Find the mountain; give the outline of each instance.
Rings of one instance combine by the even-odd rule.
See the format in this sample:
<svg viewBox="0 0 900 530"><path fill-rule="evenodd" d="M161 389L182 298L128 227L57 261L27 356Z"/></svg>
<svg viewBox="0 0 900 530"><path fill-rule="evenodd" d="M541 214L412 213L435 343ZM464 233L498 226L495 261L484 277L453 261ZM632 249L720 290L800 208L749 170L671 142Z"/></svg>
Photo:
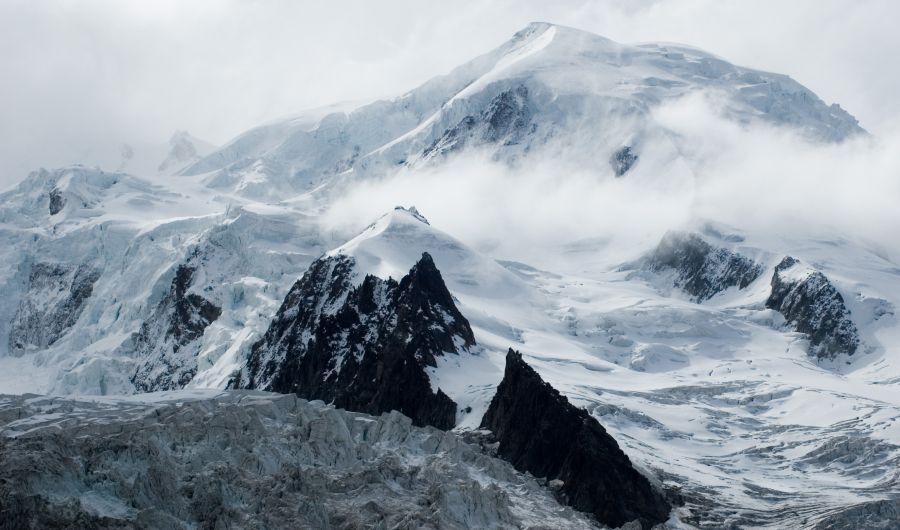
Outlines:
<svg viewBox="0 0 900 530"><path fill-rule="evenodd" d="M243 360L233 359L242 344L263 331L292 283L326 247L319 228L305 213L310 206L301 200L281 206L227 200L203 188L197 181L180 177L152 182L128 175L77 166L50 171L38 170L17 187L1 196L0 292L8 301L0 311L0 352L37 366L21 381L25 390L44 392L133 393L136 370L150 358L167 357L171 366L180 366L186 377L165 375L149 386L139 382L141 389L171 389L188 380L209 378L223 385ZM206 315L204 326L188 325L193 305ZM55 326L46 326L47 318L54 319ZM219 360L221 371L211 370ZM194 331L180 333L186 325Z"/></svg>
<svg viewBox="0 0 900 530"><path fill-rule="evenodd" d="M505 434L521 441L525 420L505 422L489 411L505 375L510 347L528 359L528 380L542 380L556 392L533 393L559 406L552 416L594 426L561 438L557 446L586 436L626 460L652 485L683 499L667 523L705 528L814 528L873 521L892 510L900 460L900 339L897 259L878 245L834 231L813 237L785 225L766 232L698 217L661 230L609 221L550 234L549 243L517 256L500 255L491 238L516 243L524 231L540 229L551 214L583 223L571 205L524 204L534 223L510 227L490 211L472 223L488 237L473 243L454 220L453 208L483 192L516 205L517 180L500 190L468 189L460 178L441 213L399 207L361 225L338 229L328 214L340 198L402 172L413 180L437 167L460 171L451 161L464 157L523 171L552 161L551 187L565 189L571 174L583 172L596 182L623 209L635 198L623 186L666 197L667 181L692 181L706 160L658 117L659 108L691 96L714 97L724 118L740 125L782 126L816 147L866 134L851 116L785 76L738 67L701 50L668 44L626 45L560 25L532 24L496 49L393 99L356 107L322 109L257 127L207 154L191 139L178 135L153 167L163 174L75 165L34 171L0 201L0 393L105 396L89 407L82 398L45 398L46 411L17 396L5 418L24 419L3 439L16 467L0 466L28 488L10 494L21 515L45 508L56 517L161 517L146 500L167 492L196 492L196 500L177 505L177 521L197 525L225 506L223 524L239 524L247 490L310 508L304 515L368 524L378 518L394 523L399 510L414 510L410 525L578 525L586 519L551 499L572 499L598 485L568 463L537 481L507 467L494 490L474 468L442 468L440 443L465 444L461 460L486 462L483 427ZM238 462L269 448L288 459L307 445L276 434L302 420L304 425L327 424L326 442L369 424L402 431L380 448L361 438L314 456L333 463L358 448L362 457L345 460L364 486L375 468L391 472L358 501L345 488L319 507L282 488L306 485L257 477ZM73 469L74 490L33 464L36 446L63 447L84 419L88 434L150 426L160 433L159 454L174 455L151 469L166 480L138 482L150 497L124 495L130 482L116 475L104 486L88 468ZM391 417L389 421L312 404L292 406L289 419L262 402L295 399L224 389L230 385L279 390ZM100 436L79 437L70 455L93 454L103 473L121 463ZM218 407L230 429L246 419L253 436L216 440ZM348 468L323 465L315 493L334 485ZM381 484L406 486L393 502L376 495ZM559 446L559 455L593 453L592 444ZM38 429L29 440L27 416L65 430ZM439 484L446 475L470 485L456 492ZM148 404L159 397L192 405L181 408ZM209 478L241 489L215 493ZM187 455L201 455L205 472L198 475ZM662 511L651 509L645 522L662 520ZM244 395L271 396L235 406Z"/></svg>
<svg viewBox="0 0 900 530"><path fill-rule="evenodd" d="M725 98L724 116L739 122L762 122L794 128L813 138L836 142L863 132L854 118L836 105L826 105L815 94L786 76L739 67L695 48L664 44L624 45L590 33L552 24L534 23L499 47L396 98L350 109L324 109L252 129L185 169L185 175L203 175L209 187L259 198L275 198L286 192L299 192L374 177L402 166L421 166L463 151L486 150L492 157L513 164L533 156L562 156L581 166L620 176L626 171L672 172L672 160L682 158L676 140L653 116L654 107L698 91L714 92Z"/></svg>
<svg viewBox="0 0 900 530"><path fill-rule="evenodd" d="M355 260L344 255L330 256L317 260L290 291L263 338L252 347L249 355L247 380L242 386L281 392L294 392L303 397L324 400L346 409L374 413L397 410L409 416L417 426L430 425L443 429L452 429L456 423L456 404L439 389L432 389L425 367L436 366L436 357L467 352L476 343L469 323L456 307L431 256L426 252L400 281L367 275L354 287Z"/></svg>

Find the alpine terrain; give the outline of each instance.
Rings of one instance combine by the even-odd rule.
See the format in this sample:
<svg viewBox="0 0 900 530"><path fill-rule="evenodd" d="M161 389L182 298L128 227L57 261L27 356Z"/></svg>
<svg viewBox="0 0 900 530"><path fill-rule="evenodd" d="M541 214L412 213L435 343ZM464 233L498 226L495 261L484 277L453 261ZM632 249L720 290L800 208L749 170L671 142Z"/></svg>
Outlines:
<svg viewBox="0 0 900 530"><path fill-rule="evenodd" d="M497 48L390 100L311 111L249 130L218 148L178 132L154 160L37 169L0 198L0 528L673 528L900 528L900 256L835 229L827 237L784 225L771 230L725 222L706 211L690 210L668 227L611 221L531 240L522 234L552 224L541 200L526 205L535 224L504 229L488 208L476 239L445 213L492 193L494 203L513 202L536 170L550 177L547 195L585 176L625 210L635 188L666 210L669 191L689 186L694 204L715 181L704 155L664 110L698 98L713 103L717 118L740 128L778 131L811 146L840 145L869 137L853 116L786 76L741 67L696 48L665 43L623 44L573 28L534 22ZM439 214L383 191L396 181L415 189L434 178L449 179ZM487 181L478 168L511 176L500 190L471 183ZM355 217L388 197L392 204L361 223Z"/></svg>

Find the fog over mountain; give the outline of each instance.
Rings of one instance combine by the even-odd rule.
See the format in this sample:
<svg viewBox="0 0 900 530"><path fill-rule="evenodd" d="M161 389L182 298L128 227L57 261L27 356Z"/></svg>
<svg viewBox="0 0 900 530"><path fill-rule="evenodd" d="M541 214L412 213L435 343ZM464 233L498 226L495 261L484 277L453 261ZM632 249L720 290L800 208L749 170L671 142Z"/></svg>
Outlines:
<svg viewBox="0 0 900 530"><path fill-rule="evenodd" d="M397 0L384 5L348 0L316 5L283 1L205 0L186 6L175 0L152 2L65 1L33 2L13 0L0 6L0 43L11 52L0 56L4 82L0 89L0 188L7 188L40 166L117 161L123 144L146 147L163 145L177 129L217 145L264 121L342 101L370 100L393 95L446 71L497 44L532 21L545 20L592 31L621 42L664 41L690 44L713 52L737 64L790 74L828 101L837 101L859 118L866 129L883 135L895 131L900 105L894 96L900 89L900 74L891 66L899 38L893 26L900 10L892 0L764 1L747 4L700 0L643 0L632 2L567 0L562 2L491 0L460 10L447 10L444 5Z"/></svg>
<svg viewBox="0 0 900 530"><path fill-rule="evenodd" d="M750 528L896 528L900 523L900 241L898 124L891 53L893 4L875 1L742 5L685 0L672 2L517 4L496 1L454 10L416 4L311 6L285 2L6 4L2 39L39 41L21 54L4 53L8 118L0 126L5 189L0 198L0 528L625 528L631 530Z"/></svg>

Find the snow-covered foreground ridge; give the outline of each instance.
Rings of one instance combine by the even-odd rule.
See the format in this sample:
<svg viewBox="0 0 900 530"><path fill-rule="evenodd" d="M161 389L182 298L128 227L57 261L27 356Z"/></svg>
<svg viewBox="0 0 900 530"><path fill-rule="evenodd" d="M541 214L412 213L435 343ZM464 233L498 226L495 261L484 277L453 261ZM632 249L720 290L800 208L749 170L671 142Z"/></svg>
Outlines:
<svg viewBox="0 0 900 530"><path fill-rule="evenodd" d="M697 94L714 99L723 119L790 130L812 142L839 142L863 133L852 117L787 77L743 68L693 48L663 44L625 45L569 28L535 23L495 50L392 100L348 110L326 109L254 128L175 175L147 177L78 166L35 172L0 199L0 393L127 395L142 391L213 388L246 385L253 348L265 362L291 357L267 344L295 344L326 335L340 346L341 360L364 359L365 348L402 343L415 320L367 333L382 315L404 315L392 305L400 298L433 309L428 329L454 345L435 349L418 365L432 391L444 393L440 414L462 432L478 428L503 374L505 354L514 347L541 376L606 427L633 462L685 498L683 520L701 527L835 528L874 525L880 513L889 522L900 479L900 330L894 312L900 300L900 267L889 253L865 241L811 237L784 227L779 236L691 217L668 234L649 229L623 243L621 225L590 227L590 239L559 232L552 247L532 249L515 262L461 240L412 209L396 209L348 234L329 219L343 194L400 172L415 177L474 155L517 173L549 160L587 173L613 195L629 182L663 198L669 183L690 181L703 162L654 112L661 105ZM427 252L474 339L474 345L443 295L397 287ZM346 370L327 358L314 367L325 382ZM328 280L297 290L298 280L317 271ZM103 495L81 504L125 509ZM485 222L487 235L509 241L517 234L497 233ZM226 406L207 394L199 408ZM118 418L126 406L118 398L109 405ZM569 176L568 169L552 176L561 186ZM267 333L291 341L261 341ZM334 275L336 262L351 264Z"/></svg>

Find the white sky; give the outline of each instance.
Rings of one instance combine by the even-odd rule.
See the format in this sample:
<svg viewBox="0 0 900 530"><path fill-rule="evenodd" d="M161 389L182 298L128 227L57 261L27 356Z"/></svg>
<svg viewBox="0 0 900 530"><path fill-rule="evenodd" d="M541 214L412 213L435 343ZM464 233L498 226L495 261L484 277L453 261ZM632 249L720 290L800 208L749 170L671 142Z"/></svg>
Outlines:
<svg viewBox="0 0 900 530"><path fill-rule="evenodd" d="M900 69L898 65L900 2L893 0L692 0L594 1L494 0L473 2L381 1L193 0L107 0L3 0L0 9L0 188L21 180L30 169L77 162L92 150L118 150L121 143L165 142L176 128L215 143L222 143L251 126L305 109L345 100L371 99L399 94L503 42L530 21L543 20L587 29L619 41L671 41L694 45L742 65L789 74L829 102L837 102L860 119L863 126L877 135L896 130L900 113Z"/></svg>

